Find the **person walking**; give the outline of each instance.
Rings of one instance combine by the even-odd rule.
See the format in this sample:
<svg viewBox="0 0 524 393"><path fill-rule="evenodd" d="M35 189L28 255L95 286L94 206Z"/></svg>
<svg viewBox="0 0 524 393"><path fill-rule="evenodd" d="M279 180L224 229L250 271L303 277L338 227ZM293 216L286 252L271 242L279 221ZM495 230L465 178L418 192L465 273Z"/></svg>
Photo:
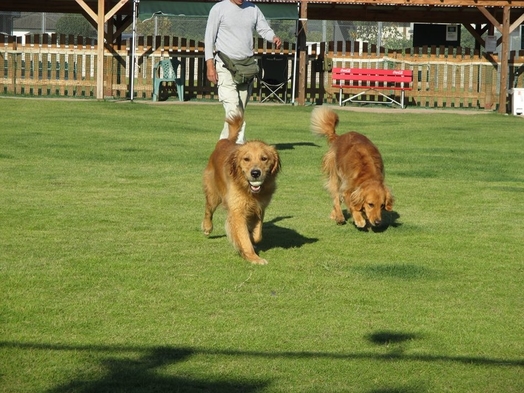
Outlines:
<svg viewBox="0 0 524 393"><path fill-rule="evenodd" d="M252 80L242 83L235 82L232 74L226 67L219 55L223 54L233 61L246 59L253 56L253 36L254 30L264 39L275 44L280 49L281 40L269 25L260 9L254 4L248 1L240 0L222 0L211 8L207 22L205 34L205 58L207 71L206 75L208 80L218 86L218 97L224 108L226 117L230 117L239 111L244 111L252 91ZM237 143L244 143L245 131L245 122L238 136ZM228 138L228 126L225 122L219 139Z"/></svg>

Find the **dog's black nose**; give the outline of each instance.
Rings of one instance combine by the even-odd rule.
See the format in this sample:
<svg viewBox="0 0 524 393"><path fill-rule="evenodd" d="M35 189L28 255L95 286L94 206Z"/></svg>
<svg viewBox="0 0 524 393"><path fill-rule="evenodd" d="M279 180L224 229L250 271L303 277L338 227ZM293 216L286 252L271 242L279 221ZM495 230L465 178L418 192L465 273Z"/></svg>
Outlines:
<svg viewBox="0 0 524 393"><path fill-rule="evenodd" d="M381 220L379 219L378 219L374 221L375 226L379 226L381 224Z"/></svg>
<svg viewBox="0 0 524 393"><path fill-rule="evenodd" d="M254 169L250 171L251 175L254 179L255 179L259 178L261 174L261 171L257 169Z"/></svg>

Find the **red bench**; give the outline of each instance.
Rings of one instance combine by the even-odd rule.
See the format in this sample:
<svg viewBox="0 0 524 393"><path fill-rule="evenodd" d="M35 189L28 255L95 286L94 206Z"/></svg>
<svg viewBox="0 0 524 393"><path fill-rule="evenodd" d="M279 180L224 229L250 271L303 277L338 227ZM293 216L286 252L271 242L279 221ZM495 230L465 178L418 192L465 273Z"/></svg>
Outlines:
<svg viewBox="0 0 524 393"><path fill-rule="evenodd" d="M413 72L409 70L364 69L360 68L332 68L332 86L339 89L339 105L341 106L346 102L377 103L393 103L398 105L404 109L405 90L412 90ZM374 90L380 95L386 98L388 101L369 101L355 100L370 90ZM380 90L396 90L401 92L401 97L399 101L381 92ZM343 89L358 89L362 91L357 94L356 93L343 101Z"/></svg>

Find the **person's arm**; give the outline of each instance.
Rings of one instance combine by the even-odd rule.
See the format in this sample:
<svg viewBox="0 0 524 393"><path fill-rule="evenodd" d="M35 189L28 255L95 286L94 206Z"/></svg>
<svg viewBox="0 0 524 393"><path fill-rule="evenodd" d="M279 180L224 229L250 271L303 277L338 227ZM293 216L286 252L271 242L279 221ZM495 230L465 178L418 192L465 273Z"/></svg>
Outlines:
<svg viewBox="0 0 524 393"><path fill-rule="evenodd" d="M213 58L206 60L206 75L208 80L212 83L217 84L218 80L216 69Z"/></svg>
<svg viewBox="0 0 524 393"><path fill-rule="evenodd" d="M206 26L205 34L204 47L206 66L206 76L209 81L215 84L217 83L218 79L214 62L214 50L215 42L218 31L218 27L219 23L218 18L216 14L213 9L211 9Z"/></svg>
<svg viewBox="0 0 524 393"><path fill-rule="evenodd" d="M275 44L277 49L279 49L281 45L281 39L277 36L275 35L273 39L273 43Z"/></svg>
<svg viewBox="0 0 524 393"><path fill-rule="evenodd" d="M265 17L257 6L257 14L256 29L258 34L265 39L270 42L272 42L276 45L277 49L281 47L281 39L275 34L273 30L269 25Z"/></svg>

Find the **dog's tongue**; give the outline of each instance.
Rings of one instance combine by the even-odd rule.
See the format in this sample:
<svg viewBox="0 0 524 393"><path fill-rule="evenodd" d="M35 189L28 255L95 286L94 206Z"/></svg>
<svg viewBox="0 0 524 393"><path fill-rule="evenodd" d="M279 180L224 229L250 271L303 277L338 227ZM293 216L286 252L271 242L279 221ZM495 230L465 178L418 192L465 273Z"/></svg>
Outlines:
<svg viewBox="0 0 524 393"><path fill-rule="evenodd" d="M250 186L252 193L258 193L260 191L261 187L258 185L259 186L251 185Z"/></svg>

